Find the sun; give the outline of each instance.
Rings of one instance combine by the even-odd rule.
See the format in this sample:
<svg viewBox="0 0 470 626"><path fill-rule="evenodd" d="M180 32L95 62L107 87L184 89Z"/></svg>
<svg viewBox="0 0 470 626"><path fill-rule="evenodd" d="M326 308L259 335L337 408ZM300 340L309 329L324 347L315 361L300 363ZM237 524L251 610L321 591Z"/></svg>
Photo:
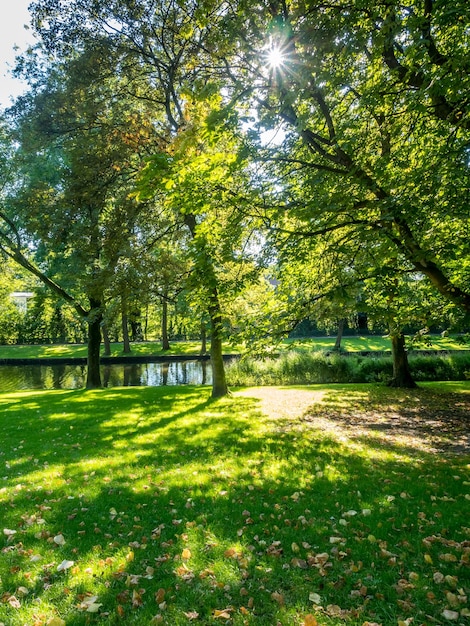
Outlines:
<svg viewBox="0 0 470 626"><path fill-rule="evenodd" d="M267 62L270 67L275 69L280 67L284 64L285 60L285 56L281 48L277 47L271 47L267 53Z"/></svg>

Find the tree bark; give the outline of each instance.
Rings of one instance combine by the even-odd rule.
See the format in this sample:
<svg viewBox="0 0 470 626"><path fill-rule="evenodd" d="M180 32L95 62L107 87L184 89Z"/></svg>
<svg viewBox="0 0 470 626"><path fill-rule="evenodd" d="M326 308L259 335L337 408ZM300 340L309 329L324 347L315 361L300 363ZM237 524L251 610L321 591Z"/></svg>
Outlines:
<svg viewBox="0 0 470 626"><path fill-rule="evenodd" d="M229 391L226 383L225 370L222 349L222 315L217 290L214 286L210 299L209 311L211 330L211 346L210 350L212 373L212 398L218 398L228 395Z"/></svg>
<svg viewBox="0 0 470 626"><path fill-rule="evenodd" d="M170 345L168 335L168 302L166 297L162 297L162 320L161 324L162 338L162 350L166 351L170 350Z"/></svg>
<svg viewBox="0 0 470 626"><path fill-rule="evenodd" d="M333 350L338 351L340 351L341 347L341 343L345 325L346 320L343 318L339 320L337 334L334 347Z"/></svg>
<svg viewBox="0 0 470 626"><path fill-rule="evenodd" d="M121 295L121 318L122 322L123 344L123 354L130 354L131 352L130 342L129 335L129 329L127 309L127 301L125 295Z"/></svg>
<svg viewBox="0 0 470 626"><path fill-rule="evenodd" d="M102 332L104 347L104 355L106 356L110 356L111 354L111 348L109 335L108 328L106 324L102 324Z"/></svg>
<svg viewBox="0 0 470 626"><path fill-rule="evenodd" d="M203 356L207 354L207 334L206 325L204 321L201 321L201 341L200 356Z"/></svg>
<svg viewBox="0 0 470 626"><path fill-rule="evenodd" d="M391 335L393 363L393 377L389 384L390 387L410 388L414 388L417 386L411 374L409 367L407 353L405 347L405 338L403 333Z"/></svg>
<svg viewBox="0 0 470 626"><path fill-rule="evenodd" d="M88 330L87 374L86 385L87 389L102 388L100 366L101 327L102 317L101 302L90 299L90 311L87 318Z"/></svg>
<svg viewBox="0 0 470 626"><path fill-rule="evenodd" d="M230 394L226 383L225 372L222 349L222 315L218 293L216 279L211 259L206 253L206 257L208 274L205 275L209 298L208 313L209 311L211 334L211 345L210 350L212 374L212 398L219 398ZM196 220L193 214L189 213L184 216L184 220L190 231L193 238L196 236Z"/></svg>

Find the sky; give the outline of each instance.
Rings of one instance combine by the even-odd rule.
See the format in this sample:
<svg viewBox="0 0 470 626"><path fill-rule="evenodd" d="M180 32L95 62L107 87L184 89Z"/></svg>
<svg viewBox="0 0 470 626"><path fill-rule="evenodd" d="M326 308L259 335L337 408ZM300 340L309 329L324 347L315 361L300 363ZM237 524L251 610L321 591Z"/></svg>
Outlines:
<svg viewBox="0 0 470 626"><path fill-rule="evenodd" d="M10 105L10 96L16 96L20 94L24 91L25 87L20 81L8 76L8 69L14 66L15 57L19 52L27 49L28 46L35 42L31 30L25 30L24 25L29 23L29 14L27 8L32 0L0 0L0 12L1 16L0 23L0 108L2 109ZM15 46L18 46L19 50L15 51Z"/></svg>

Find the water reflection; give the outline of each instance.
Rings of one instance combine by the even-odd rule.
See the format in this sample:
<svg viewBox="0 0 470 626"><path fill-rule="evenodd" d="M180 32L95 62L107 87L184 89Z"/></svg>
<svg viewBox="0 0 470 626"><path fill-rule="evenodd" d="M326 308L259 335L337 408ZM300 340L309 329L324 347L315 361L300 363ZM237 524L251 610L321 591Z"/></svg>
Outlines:
<svg viewBox="0 0 470 626"><path fill-rule="evenodd" d="M179 361L177 362L162 362L102 365L101 371L103 385L107 387L128 386L153 386L195 384L200 385L212 384L210 363L206 361ZM51 365L0 365L0 392L27 389L77 389L85 386L86 378L86 366L57 364Z"/></svg>

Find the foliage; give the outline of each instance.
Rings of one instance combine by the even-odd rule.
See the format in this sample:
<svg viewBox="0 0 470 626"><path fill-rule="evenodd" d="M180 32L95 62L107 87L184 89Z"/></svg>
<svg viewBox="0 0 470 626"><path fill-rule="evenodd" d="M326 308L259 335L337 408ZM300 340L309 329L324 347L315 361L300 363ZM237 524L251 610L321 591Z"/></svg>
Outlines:
<svg viewBox="0 0 470 626"><path fill-rule="evenodd" d="M330 354L322 352L307 352L293 349L276 357L255 360L254 358L245 357L240 360L233 360L227 370L227 378L231 386L283 385L345 383L388 382L392 377L392 358L388 356L344 356L334 353ZM462 380L468 379L470 370L470 354L456 354L421 356L411 354L408 359L411 372L415 381Z"/></svg>

